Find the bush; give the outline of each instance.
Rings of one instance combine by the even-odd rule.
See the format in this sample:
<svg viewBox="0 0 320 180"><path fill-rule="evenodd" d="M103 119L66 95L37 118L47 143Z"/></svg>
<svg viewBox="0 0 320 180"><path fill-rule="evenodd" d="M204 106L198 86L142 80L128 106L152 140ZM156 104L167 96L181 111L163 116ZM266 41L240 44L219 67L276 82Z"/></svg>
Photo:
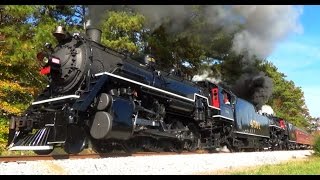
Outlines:
<svg viewBox="0 0 320 180"><path fill-rule="evenodd" d="M9 122L8 119L0 117L0 156L5 150L6 152L6 146L8 138L8 130L9 130L8 126Z"/></svg>
<svg viewBox="0 0 320 180"><path fill-rule="evenodd" d="M313 148L314 150L314 154L318 156L320 156L320 135L317 135L315 138L314 147Z"/></svg>

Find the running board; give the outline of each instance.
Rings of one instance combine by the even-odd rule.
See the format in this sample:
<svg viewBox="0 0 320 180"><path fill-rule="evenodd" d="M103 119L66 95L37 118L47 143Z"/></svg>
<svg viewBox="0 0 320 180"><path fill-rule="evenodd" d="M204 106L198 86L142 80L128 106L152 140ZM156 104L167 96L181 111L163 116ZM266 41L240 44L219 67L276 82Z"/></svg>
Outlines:
<svg viewBox="0 0 320 180"><path fill-rule="evenodd" d="M213 115L212 118L220 118L225 119L230 121L234 121L234 119L220 115Z"/></svg>
<svg viewBox="0 0 320 180"><path fill-rule="evenodd" d="M53 146L13 146L15 147L9 148L10 151L21 150L48 150L53 149Z"/></svg>
<svg viewBox="0 0 320 180"><path fill-rule="evenodd" d="M28 135L22 139L15 143L10 145L8 149L11 150L46 150L53 149L53 147L52 145L48 145L48 140L50 132L52 128L53 127L44 127L36 132L35 134ZM19 135L18 133L16 137L14 139L18 137Z"/></svg>
<svg viewBox="0 0 320 180"><path fill-rule="evenodd" d="M33 102L32 105L36 105L40 104L47 103L55 101L59 101L67 99L77 99L81 96L75 95L69 95L65 96L54 98L44 100L38 101Z"/></svg>

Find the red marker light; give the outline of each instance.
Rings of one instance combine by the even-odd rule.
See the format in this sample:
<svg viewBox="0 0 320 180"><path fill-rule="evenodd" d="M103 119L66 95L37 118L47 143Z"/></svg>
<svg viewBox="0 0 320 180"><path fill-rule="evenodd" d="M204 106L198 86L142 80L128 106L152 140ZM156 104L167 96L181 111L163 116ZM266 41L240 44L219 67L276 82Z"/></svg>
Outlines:
<svg viewBox="0 0 320 180"><path fill-rule="evenodd" d="M40 73L40 74L45 75L49 74L51 69L50 70L50 66L45 67L41 68Z"/></svg>

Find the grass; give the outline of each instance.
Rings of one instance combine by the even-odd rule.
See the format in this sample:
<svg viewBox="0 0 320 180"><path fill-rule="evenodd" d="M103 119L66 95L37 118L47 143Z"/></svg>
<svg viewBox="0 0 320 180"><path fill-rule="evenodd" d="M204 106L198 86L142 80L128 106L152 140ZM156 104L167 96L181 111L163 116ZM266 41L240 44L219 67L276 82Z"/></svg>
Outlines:
<svg viewBox="0 0 320 180"><path fill-rule="evenodd" d="M304 159L291 160L284 163L279 164L275 165L263 165L263 166L243 168L226 171L227 170L223 171L207 172L203 174L207 174L234 175L320 175L320 157L314 156Z"/></svg>

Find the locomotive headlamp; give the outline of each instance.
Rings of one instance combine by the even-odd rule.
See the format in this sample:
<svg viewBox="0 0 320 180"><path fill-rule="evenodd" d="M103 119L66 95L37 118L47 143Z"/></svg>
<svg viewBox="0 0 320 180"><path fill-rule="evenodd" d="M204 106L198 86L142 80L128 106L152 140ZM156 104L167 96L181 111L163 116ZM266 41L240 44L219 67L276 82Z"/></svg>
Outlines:
<svg viewBox="0 0 320 180"><path fill-rule="evenodd" d="M37 58L39 62L42 67L46 66L49 61L48 57L44 54L46 53L40 52L37 54Z"/></svg>
<svg viewBox="0 0 320 180"><path fill-rule="evenodd" d="M43 63L47 64L49 61L49 59L45 56L42 61Z"/></svg>
<svg viewBox="0 0 320 180"><path fill-rule="evenodd" d="M37 59L39 62L41 66L45 66L44 60L45 56L43 52L39 52L37 55Z"/></svg>

